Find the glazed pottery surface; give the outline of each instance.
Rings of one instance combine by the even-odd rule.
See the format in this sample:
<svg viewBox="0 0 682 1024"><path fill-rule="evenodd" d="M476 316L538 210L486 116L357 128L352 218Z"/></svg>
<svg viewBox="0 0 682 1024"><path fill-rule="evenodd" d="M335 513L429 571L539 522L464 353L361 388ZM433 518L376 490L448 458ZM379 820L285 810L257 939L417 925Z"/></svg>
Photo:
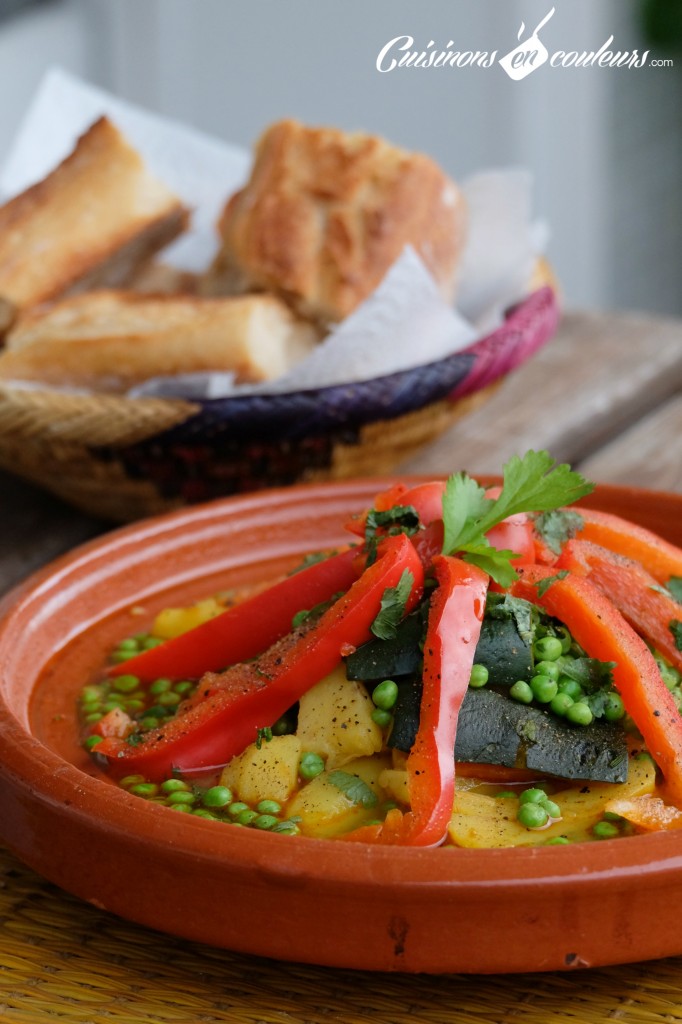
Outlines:
<svg viewBox="0 0 682 1024"><path fill-rule="evenodd" d="M118 638L146 629L158 609L278 576L296 564L304 553L346 542L343 520L367 505L388 480L366 480L266 492L195 507L119 530L66 556L29 579L0 603L0 837L23 861L61 887L106 910L159 930L231 949L283 959L372 970L442 972L510 972L563 969L682 954L682 832L672 832L597 843L522 849L398 849L261 833L178 814L130 795L101 775L79 745L75 717L76 696ZM600 486L587 503L632 518L682 545L682 496Z"/></svg>

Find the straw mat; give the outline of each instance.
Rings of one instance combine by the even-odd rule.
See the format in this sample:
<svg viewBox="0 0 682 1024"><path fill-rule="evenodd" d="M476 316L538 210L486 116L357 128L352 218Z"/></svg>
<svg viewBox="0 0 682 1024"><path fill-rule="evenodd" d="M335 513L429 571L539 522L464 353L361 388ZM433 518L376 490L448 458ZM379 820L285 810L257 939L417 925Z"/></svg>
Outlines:
<svg viewBox="0 0 682 1024"><path fill-rule="evenodd" d="M79 1024L393 1024L547 1024L616 1021L626 1024L659 1024L682 1021L682 959L569 973L504 976L419 976L375 974L281 963L239 955L168 937L125 922L57 890L0 849L0 1021L4 1024L40 1024L57 1021Z"/></svg>

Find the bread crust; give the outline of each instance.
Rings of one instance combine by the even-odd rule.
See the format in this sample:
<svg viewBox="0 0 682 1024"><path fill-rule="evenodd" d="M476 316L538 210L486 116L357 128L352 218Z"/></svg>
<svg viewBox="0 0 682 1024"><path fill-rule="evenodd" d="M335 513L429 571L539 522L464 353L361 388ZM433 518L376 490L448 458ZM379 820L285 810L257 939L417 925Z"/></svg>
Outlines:
<svg viewBox="0 0 682 1024"><path fill-rule="evenodd" d="M366 133L348 134L331 128L310 128L290 119L271 126L258 142L250 182L228 201L218 225L223 245L209 276L209 289L226 293L248 288L275 291L304 315L323 322L339 321L348 315L372 292L407 245L412 245L421 255L448 301L454 297L457 269L466 234L466 207L459 189L428 156L408 152Z"/></svg>
<svg viewBox="0 0 682 1024"><path fill-rule="evenodd" d="M203 298L173 295L147 295L115 290L91 292L62 301L24 316L7 336L6 349L0 355L0 379L30 381L59 386L72 386L120 393L152 377L206 371L231 371L240 382L265 380L283 374L314 348L319 336L310 324L300 321L287 306L273 296L245 296L234 298Z"/></svg>
<svg viewBox="0 0 682 1024"><path fill-rule="evenodd" d="M161 247L167 244L187 226L188 212L178 198L147 170L141 158L107 117L98 119L78 141L72 153L43 180L0 207L0 295L22 310L80 288L126 283L130 276Z"/></svg>

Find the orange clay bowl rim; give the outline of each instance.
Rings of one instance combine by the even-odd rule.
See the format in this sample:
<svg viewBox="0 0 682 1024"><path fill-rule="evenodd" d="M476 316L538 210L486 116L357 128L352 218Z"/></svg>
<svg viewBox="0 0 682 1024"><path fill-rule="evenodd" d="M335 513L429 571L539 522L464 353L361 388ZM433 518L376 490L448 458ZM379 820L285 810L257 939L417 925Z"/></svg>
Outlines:
<svg viewBox="0 0 682 1024"><path fill-rule="evenodd" d="M251 953L337 966L410 971L521 971L613 963L682 953L682 937L673 926L673 909L682 910L682 834L673 832L588 844L539 848L430 850L380 847L301 837L285 837L225 826L149 804L71 764L33 733L30 693L51 655L73 637L96 635L103 618L165 589L186 585L238 566L248 569L284 559L292 565L303 552L344 542L343 519L366 506L393 480L382 478L275 490L192 507L119 529L74 550L31 576L0 601L0 839L31 867L68 891L134 921L189 938ZM628 515L680 542L682 496L603 485L584 504ZM262 547L249 551L235 540L245 531L261 536ZM216 913L216 901L231 896L231 904L224 914ZM136 868L143 867L141 884L136 883Z"/></svg>

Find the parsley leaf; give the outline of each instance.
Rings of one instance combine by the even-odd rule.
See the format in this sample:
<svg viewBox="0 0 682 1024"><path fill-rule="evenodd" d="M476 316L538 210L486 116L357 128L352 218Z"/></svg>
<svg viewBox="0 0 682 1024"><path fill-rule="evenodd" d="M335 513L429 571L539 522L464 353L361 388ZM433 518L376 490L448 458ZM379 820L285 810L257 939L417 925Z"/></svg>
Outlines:
<svg viewBox="0 0 682 1024"><path fill-rule="evenodd" d="M405 608L414 584L414 576L407 568L402 574L396 586L385 590L381 602L380 610L370 627L373 634L381 640L393 640L397 635L397 628L405 613Z"/></svg>
<svg viewBox="0 0 682 1024"><path fill-rule="evenodd" d="M465 473L454 474L447 482L443 503L444 537L443 551L447 554L461 552L464 559L478 565L503 586L507 586L517 577L511 562L514 553L493 548L485 536L486 532L509 516L522 512L545 512L570 504L592 491L594 486L564 464L560 465L545 451L537 452L530 450L522 458L513 456L504 467L501 493L497 499L489 499L480 485Z"/></svg>
<svg viewBox="0 0 682 1024"><path fill-rule="evenodd" d="M672 576L667 583L667 589L669 592L678 603L682 603L682 577Z"/></svg>
<svg viewBox="0 0 682 1024"><path fill-rule="evenodd" d="M542 539L555 554L560 554L564 544L583 528L584 521L581 515L575 511L563 509L555 509L540 514L535 520L535 526Z"/></svg>
<svg viewBox="0 0 682 1024"><path fill-rule="evenodd" d="M335 787L342 791L347 798L354 804L367 808L377 805L377 796L365 781L357 776L341 770L334 770L328 774L327 778Z"/></svg>
<svg viewBox="0 0 682 1024"><path fill-rule="evenodd" d="M682 622L678 620L672 620L669 624L669 628L675 641L675 645L678 650L682 652Z"/></svg>
<svg viewBox="0 0 682 1024"><path fill-rule="evenodd" d="M255 743L257 751L261 749L264 742L269 743L273 737L272 727L259 727L257 730L257 737Z"/></svg>

